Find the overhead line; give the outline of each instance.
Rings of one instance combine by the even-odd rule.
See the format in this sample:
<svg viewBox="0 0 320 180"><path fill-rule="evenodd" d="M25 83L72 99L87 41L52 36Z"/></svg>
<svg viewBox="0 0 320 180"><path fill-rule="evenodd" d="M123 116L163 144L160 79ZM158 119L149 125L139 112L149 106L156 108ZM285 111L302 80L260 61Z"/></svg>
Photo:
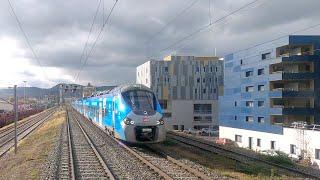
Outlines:
<svg viewBox="0 0 320 180"><path fill-rule="evenodd" d="M320 23L316 24L309 26L305 28L299 29L290 33L290 34L283 35L275 38L271 40L266 41L262 43L256 44L250 47L245 49L239 50L235 52L234 53L243 51L257 46L272 42L288 36L294 34L308 30L315 28L319 26L320 26Z"/></svg>
<svg viewBox="0 0 320 180"><path fill-rule="evenodd" d="M212 22L201 27L190 34L184 37L173 43L167 47L161 50L160 52L166 51L167 50L182 42L199 33L205 29L206 29L211 26L218 23L223 20L234 14L251 5L261 0L255 0L248 3L235 10L220 18Z"/></svg>
<svg viewBox="0 0 320 180"><path fill-rule="evenodd" d="M96 44L100 37L102 32L110 18L113 11L118 1L119 0L116 0L109 13L106 19L101 28L99 33L98 34L98 35L95 40L90 50L88 55L87 56L78 73L75 79L75 81L78 79L84 67L87 63L88 60L92 53L94 48L95 48Z"/></svg>
<svg viewBox="0 0 320 180"><path fill-rule="evenodd" d="M14 16L19 27L19 28L23 35L26 41L28 46L32 53L38 64L41 68L43 72L45 78L49 80L49 79L39 59L34 50L28 37L22 26L22 24L19 19L17 15L14 10L12 3L11 4L10 0L7 0L7 1Z"/></svg>
<svg viewBox="0 0 320 180"><path fill-rule="evenodd" d="M94 15L93 20L90 27L89 33L86 40L85 44L80 57L80 65L81 67L82 60L88 45L89 40L92 32L93 28L97 15L98 14L101 3L101 0L99 0L99 1L96 11ZM74 78L76 78L77 74L75 74Z"/></svg>
<svg viewBox="0 0 320 180"><path fill-rule="evenodd" d="M167 26L173 22L180 16L186 12L198 2L200 0L194 0L191 4L178 13L176 16L171 19L164 25L163 26L160 30L155 33L149 38L148 42L149 44L151 40L152 40L163 31L167 28Z"/></svg>

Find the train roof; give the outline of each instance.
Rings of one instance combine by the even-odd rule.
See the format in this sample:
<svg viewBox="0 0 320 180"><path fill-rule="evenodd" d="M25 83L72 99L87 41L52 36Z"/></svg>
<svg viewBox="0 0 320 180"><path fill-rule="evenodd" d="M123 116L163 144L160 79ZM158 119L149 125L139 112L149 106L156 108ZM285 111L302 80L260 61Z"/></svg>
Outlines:
<svg viewBox="0 0 320 180"><path fill-rule="evenodd" d="M120 85L108 90L97 92L88 97L81 98L83 99L92 98L90 97L95 97L107 94L111 94L120 93L132 90L136 90L138 89L140 90L144 90L152 92L151 89L144 85L140 84L123 84L125 85Z"/></svg>
<svg viewBox="0 0 320 180"><path fill-rule="evenodd" d="M116 87L112 89L111 89L109 93L115 93L122 92L120 93L132 90L138 90L136 89L142 90L151 91L151 89L144 85L140 84L124 84L126 85L121 85Z"/></svg>

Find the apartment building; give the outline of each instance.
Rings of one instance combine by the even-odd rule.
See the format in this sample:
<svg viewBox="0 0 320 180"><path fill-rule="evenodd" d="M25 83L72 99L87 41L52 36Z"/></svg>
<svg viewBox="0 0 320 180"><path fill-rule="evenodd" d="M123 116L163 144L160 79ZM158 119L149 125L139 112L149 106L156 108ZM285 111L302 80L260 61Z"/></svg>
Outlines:
<svg viewBox="0 0 320 180"><path fill-rule="evenodd" d="M300 156L311 159L312 163L320 164L320 131L319 126L312 124L320 124L320 112L319 108L320 104L320 36L303 36L293 35L236 52L225 56L224 61L224 94L220 99L220 137L234 140L240 146L259 151L266 150L279 150L287 153L291 156Z"/></svg>
<svg viewBox="0 0 320 180"><path fill-rule="evenodd" d="M216 57L176 56L170 55L159 61L154 60L148 61L137 67L136 76L136 83L146 85L154 91L160 103L163 110L164 116L167 120L167 128L169 129L182 130L190 128L194 128L198 129L216 126L218 125L218 96L223 93L223 61Z"/></svg>

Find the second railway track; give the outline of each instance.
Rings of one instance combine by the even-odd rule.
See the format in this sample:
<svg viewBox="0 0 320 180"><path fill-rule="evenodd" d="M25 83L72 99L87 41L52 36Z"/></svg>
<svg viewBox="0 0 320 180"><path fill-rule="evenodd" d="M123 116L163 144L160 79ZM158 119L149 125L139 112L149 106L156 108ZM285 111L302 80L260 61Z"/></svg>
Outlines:
<svg viewBox="0 0 320 180"><path fill-rule="evenodd" d="M34 116L30 117L25 121L21 123L18 123L17 128L17 133L18 141L26 136L39 126L53 114L55 110L55 108L51 108ZM0 157L10 150L10 148L14 146L14 137L15 133L14 131L14 127L9 127L9 128L1 130L0 135Z"/></svg>
<svg viewBox="0 0 320 180"><path fill-rule="evenodd" d="M242 163L246 163L248 160L263 163L272 167L278 168L279 170L283 170L289 172L294 173L308 177L319 179L320 175L319 171L313 171L313 170L301 167L302 168L296 167L290 167L279 164L265 160L261 158L257 155L254 156L243 153L242 152L223 147L224 146L217 145L211 142L210 142L186 135L170 131L167 133L167 137L172 140L177 142L209 152L213 153L218 154L225 157Z"/></svg>

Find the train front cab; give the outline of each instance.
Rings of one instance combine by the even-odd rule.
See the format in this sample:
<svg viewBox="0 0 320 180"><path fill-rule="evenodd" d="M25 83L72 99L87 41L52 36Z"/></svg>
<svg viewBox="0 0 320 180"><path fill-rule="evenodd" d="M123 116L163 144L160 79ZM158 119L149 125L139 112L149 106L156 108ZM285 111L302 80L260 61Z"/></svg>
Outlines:
<svg viewBox="0 0 320 180"><path fill-rule="evenodd" d="M123 116L120 126L123 131L120 135L120 139L133 143L156 143L164 141L166 137L166 131L163 118L162 120L161 108L158 102L153 93L148 91L142 90L135 90L122 93L122 96L118 98L115 102L115 109L125 112L126 116Z"/></svg>

